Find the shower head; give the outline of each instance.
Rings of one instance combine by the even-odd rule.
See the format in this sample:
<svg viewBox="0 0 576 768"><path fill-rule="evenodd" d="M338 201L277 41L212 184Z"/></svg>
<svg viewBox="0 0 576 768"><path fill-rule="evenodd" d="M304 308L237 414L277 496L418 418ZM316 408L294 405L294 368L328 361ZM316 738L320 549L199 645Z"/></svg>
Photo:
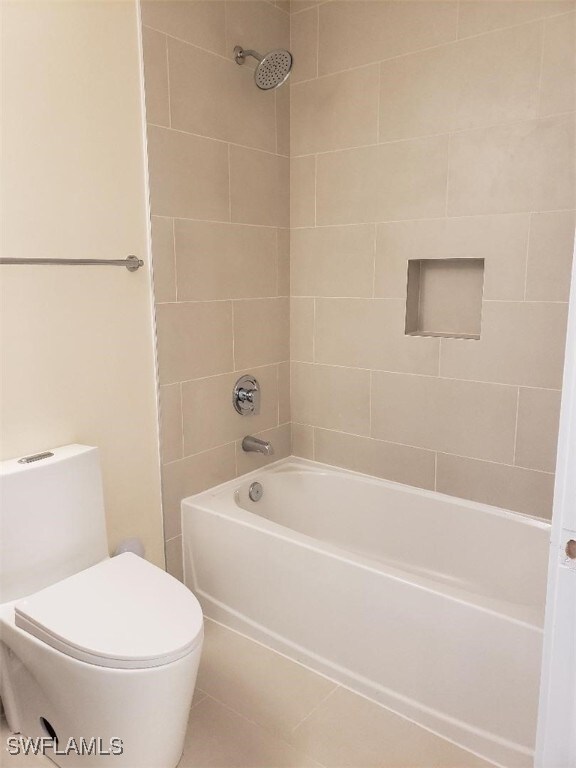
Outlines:
<svg viewBox="0 0 576 768"><path fill-rule="evenodd" d="M281 49L274 50L268 53L263 56L254 50L244 50L239 46L234 47L234 57L238 65L244 64L248 55L259 61L254 74L254 79L257 86L263 90L267 90L276 88L283 84L287 79L290 73L293 61L291 53L287 50Z"/></svg>

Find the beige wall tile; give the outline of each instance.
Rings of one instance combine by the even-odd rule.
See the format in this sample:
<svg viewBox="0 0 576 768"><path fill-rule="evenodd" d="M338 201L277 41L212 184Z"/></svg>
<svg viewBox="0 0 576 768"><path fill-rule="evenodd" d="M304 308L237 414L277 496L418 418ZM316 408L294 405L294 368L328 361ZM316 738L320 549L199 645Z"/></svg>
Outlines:
<svg viewBox="0 0 576 768"><path fill-rule="evenodd" d="M301 298L291 297L290 302L290 359L303 362L313 362L314 358L314 315L315 311L313 298Z"/></svg>
<svg viewBox="0 0 576 768"><path fill-rule="evenodd" d="M405 304L403 300L389 299L316 299L315 339L315 359L318 363L402 372L436 375L438 371L439 355L439 339L405 335Z"/></svg>
<svg viewBox="0 0 576 768"><path fill-rule="evenodd" d="M285 361L277 365L278 387L278 424L290 423L290 361Z"/></svg>
<svg viewBox="0 0 576 768"><path fill-rule="evenodd" d="M519 391L518 420L517 431L515 464L522 467L551 472L555 471L561 392L552 390L528 389L521 387Z"/></svg>
<svg viewBox="0 0 576 768"><path fill-rule="evenodd" d="M298 424L293 422L291 425L292 433L292 454L296 456L313 460L314 458L314 427Z"/></svg>
<svg viewBox="0 0 576 768"><path fill-rule="evenodd" d="M493 30L516 25L570 11L574 6L573 0L515 0L511 1L493 0L468 0L460 3L459 26L459 37L479 34Z"/></svg>
<svg viewBox="0 0 576 768"><path fill-rule="evenodd" d="M183 567L182 544L182 537L178 536L167 541L165 546L166 560L166 569L168 573L176 578L180 581L183 581Z"/></svg>
<svg viewBox="0 0 576 768"><path fill-rule="evenodd" d="M222 221L229 220L228 188L229 184L228 151L226 144L159 127L148 126L148 145L150 176L151 209L153 214L185 218L218 220Z"/></svg>
<svg viewBox="0 0 576 768"><path fill-rule="evenodd" d="M317 62L318 10L315 6L291 17L290 24L291 35L290 48L294 58L293 68L290 78L291 84L316 77L317 73Z"/></svg>
<svg viewBox="0 0 576 768"><path fill-rule="evenodd" d="M568 301L574 246L574 231L576 220L574 211L532 214L531 222L526 285L526 300L560 301Z"/></svg>
<svg viewBox="0 0 576 768"><path fill-rule="evenodd" d="M446 208L448 157L448 138L444 136L385 144L380 146L378 158L377 217L380 221L444 216Z"/></svg>
<svg viewBox="0 0 576 768"><path fill-rule="evenodd" d="M146 25L211 51L225 55L227 51L225 41L225 17L224 0L202 0L198 2L182 2L182 0L143 0L141 4L143 23Z"/></svg>
<svg viewBox="0 0 576 768"><path fill-rule="evenodd" d="M176 283L173 222L171 218L152 216L151 221L152 253L154 288L154 297L156 302L167 302L176 300Z"/></svg>
<svg viewBox="0 0 576 768"><path fill-rule="evenodd" d="M457 26L457 2L430 2L373 2L361 0L343 0L320 5L319 74L325 74L373 62L441 44L456 38Z"/></svg>
<svg viewBox="0 0 576 768"><path fill-rule="evenodd" d="M157 323L159 375L161 384L183 381L233 370L232 343L232 308L230 302L203 302L201 303L174 303L158 305L156 311Z"/></svg>
<svg viewBox="0 0 576 768"><path fill-rule="evenodd" d="M285 424L275 428L256 433L252 431L250 433L262 440L269 441L272 445L274 452L270 457L260 453L251 452L247 453L242 450L240 439L236 444L237 466L237 471L239 475L247 473L271 463L280 459L288 457L291 453L291 431L290 424Z"/></svg>
<svg viewBox="0 0 576 768"><path fill-rule="evenodd" d="M289 159L284 157L235 146L230 146L230 178L231 218L233 222L283 227L289 226Z"/></svg>
<svg viewBox="0 0 576 768"><path fill-rule="evenodd" d="M170 76L170 101L171 125L175 129L276 152L276 126L275 97L273 93L265 92L255 87L251 70L238 67L231 56L228 60L177 40L170 39L168 45ZM239 119L239 115L249 115L250 119Z"/></svg>
<svg viewBox="0 0 576 768"><path fill-rule="evenodd" d="M225 223L175 220L176 256L179 300L197 300L268 297L275 296L277 292L277 253L276 232L274 228Z"/></svg>
<svg viewBox="0 0 576 768"><path fill-rule="evenodd" d="M560 388L562 380L566 322L566 305L557 303L485 302L483 307L481 339L476 341L453 339L442 339L440 369L441 375L453 378L489 381L538 387Z"/></svg>
<svg viewBox="0 0 576 768"><path fill-rule="evenodd" d="M278 401L277 370L276 365L249 371L259 380L261 388L261 406L260 413L247 419L236 412L232 404L232 394L234 386L242 372L238 372L182 383L183 428L184 432L184 456L205 451L211 448L241 439L249 431L260 431L276 426L278 422Z"/></svg>
<svg viewBox="0 0 576 768"><path fill-rule="evenodd" d="M277 228L277 249L278 271L277 294L280 296L290 296L290 230L287 228Z"/></svg>
<svg viewBox="0 0 576 768"><path fill-rule="evenodd" d="M276 106L276 150L278 154L289 156L290 152L290 86L287 84L282 87L274 91Z"/></svg>
<svg viewBox="0 0 576 768"><path fill-rule="evenodd" d="M385 141L490 125L509 120L529 119L537 116L542 32L542 25L532 24L486 35L381 63L380 118L380 140ZM498 88L494 87L496 71L498 75Z"/></svg>
<svg viewBox="0 0 576 768"><path fill-rule="evenodd" d="M485 260L484 299L504 299L523 300L524 294L526 255L530 217L526 214L468 217L451 219L398 222L378 225L375 286L375 296L387 298L406 298L407 263L408 259L453 258L481 258Z"/></svg>
<svg viewBox="0 0 576 768"><path fill-rule="evenodd" d="M182 499L234 478L236 474L235 445L233 443L167 464L162 467L162 487L165 541L181 535L181 514L180 507Z"/></svg>
<svg viewBox="0 0 576 768"><path fill-rule="evenodd" d="M500 464L446 455L438 453L437 478L437 488L439 492L548 519L551 517L554 475Z"/></svg>
<svg viewBox="0 0 576 768"><path fill-rule="evenodd" d="M160 406L159 410L160 422L161 456L162 463L167 463L182 458L183 454L182 409L180 383L169 385L159 387L159 396Z"/></svg>
<svg viewBox="0 0 576 768"><path fill-rule="evenodd" d="M299 423L313 425L368 436L370 427L370 375L368 371L348 368L343 368L294 362L291 369L292 413L293 420Z"/></svg>
<svg viewBox="0 0 576 768"><path fill-rule="evenodd" d="M352 225L329 227L296 229L292 231L291 242L291 265L292 295L337 296L371 296L373 291L374 249L375 234L373 225Z"/></svg>
<svg viewBox="0 0 576 768"><path fill-rule="evenodd" d="M551 210L573 208L575 204L574 163L574 118L568 116L509 124L456 134L451 138L450 159L448 213L453 216L487 213L503 213L536 210Z"/></svg>
<svg viewBox="0 0 576 768"><path fill-rule="evenodd" d="M165 35L147 27L143 26L142 31L143 61L144 65L146 106L146 119L148 123L165 126L170 126L168 82L167 49L167 40Z"/></svg>
<svg viewBox="0 0 576 768"><path fill-rule="evenodd" d="M316 158L312 156L298 158L291 158L290 163L290 221L291 227L315 227L316 217Z"/></svg>
<svg viewBox="0 0 576 768"><path fill-rule="evenodd" d="M386 764L398 768L433 765L445 768L489 768L487 763L447 741L382 707L375 705L367 699L344 688L340 687L323 702L296 728L291 741L297 747L306 748L307 753L323 765L332 768L352 767L356 768L382 765L382 756L386 755Z"/></svg>
<svg viewBox="0 0 576 768"><path fill-rule="evenodd" d="M240 369L289 360L290 353L289 348L289 299L285 297L271 299L259 299L234 302L234 354L236 367Z"/></svg>
<svg viewBox="0 0 576 768"><path fill-rule="evenodd" d="M316 183L317 207L316 212L317 224L323 225L374 222L378 217L379 176L378 171L378 147L369 147L322 154L317 157L317 179Z"/></svg>
<svg viewBox="0 0 576 768"><path fill-rule="evenodd" d="M542 76L540 100L540 115L549 115L576 110L576 13L547 20L544 26L544 47L542 63Z"/></svg>
<svg viewBox="0 0 576 768"><path fill-rule="evenodd" d="M511 387L430 377L374 372L372 382L372 436L387 441L494 461L512 463L513 455L517 397L516 388Z"/></svg>
<svg viewBox="0 0 576 768"><path fill-rule="evenodd" d="M434 490L435 480L435 452L428 451L364 437L361 437L315 428L315 456L317 461L410 485Z"/></svg>
<svg viewBox="0 0 576 768"><path fill-rule="evenodd" d="M378 139L378 109L379 65L373 65L292 85L291 90L291 152L296 155L374 144Z"/></svg>
<svg viewBox="0 0 576 768"><path fill-rule="evenodd" d="M263 0L230 0L226 5L226 50L232 53L234 46L239 45L248 49L254 49L263 54L271 50L279 48L289 49L290 33L289 16L280 9ZM248 66L252 67L254 62L248 61Z"/></svg>

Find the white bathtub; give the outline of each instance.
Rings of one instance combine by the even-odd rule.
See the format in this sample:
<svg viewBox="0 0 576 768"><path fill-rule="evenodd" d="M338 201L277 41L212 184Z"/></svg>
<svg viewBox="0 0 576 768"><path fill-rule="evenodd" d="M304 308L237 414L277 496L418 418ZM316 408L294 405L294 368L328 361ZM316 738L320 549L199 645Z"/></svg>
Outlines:
<svg viewBox="0 0 576 768"><path fill-rule="evenodd" d="M182 513L185 580L198 596L207 615L268 645L476 753L504 766L531 766L536 724L549 528L549 524L514 513L292 457L183 501ZM247 494L251 483L257 480L263 485L263 498L254 503Z"/></svg>

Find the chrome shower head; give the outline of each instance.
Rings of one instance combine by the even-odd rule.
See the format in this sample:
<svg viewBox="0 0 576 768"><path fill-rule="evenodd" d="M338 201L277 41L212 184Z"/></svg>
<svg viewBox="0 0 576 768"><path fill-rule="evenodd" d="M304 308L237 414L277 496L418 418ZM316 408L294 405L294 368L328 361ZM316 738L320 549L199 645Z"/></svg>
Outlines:
<svg viewBox="0 0 576 768"><path fill-rule="evenodd" d="M281 49L274 50L268 53L263 56L254 50L244 50L239 46L234 47L234 57L238 65L244 64L248 55L259 61L254 74L254 79L257 86L263 90L267 90L276 88L283 84L287 79L290 73L293 61L291 53L287 50Z"/></svg>

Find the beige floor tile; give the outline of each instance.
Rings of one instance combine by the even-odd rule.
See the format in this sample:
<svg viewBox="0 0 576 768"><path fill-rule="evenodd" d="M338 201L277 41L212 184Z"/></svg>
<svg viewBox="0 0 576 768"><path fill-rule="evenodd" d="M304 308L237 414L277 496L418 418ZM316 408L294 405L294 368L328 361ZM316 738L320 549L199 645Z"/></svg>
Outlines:
<svg viewBox="0 0 576 768"><path fill-rule="evenodd" d="M313 768L318 764L280 739L273 736L263 728L244 718L207 696L196 706L192 708L189 721L188 732L183 755L178 768Z"/></svg>
<svg viewBox="0 0 576 768"><path fill-rule="evenodd" d="M488 768L488 764L476 757L383 708L343 688L338 688L297 728L292 737L292 743L329 768Z"/></svg>
<svg viewBox="0 0 576 768"><path fill-rule="evenodd" d="M205 644L197 683L203 691L248 719L265 727L272 732L286 735L324 699L337 685L279 654L217 624L208 620L205 626Z"/></svg>

